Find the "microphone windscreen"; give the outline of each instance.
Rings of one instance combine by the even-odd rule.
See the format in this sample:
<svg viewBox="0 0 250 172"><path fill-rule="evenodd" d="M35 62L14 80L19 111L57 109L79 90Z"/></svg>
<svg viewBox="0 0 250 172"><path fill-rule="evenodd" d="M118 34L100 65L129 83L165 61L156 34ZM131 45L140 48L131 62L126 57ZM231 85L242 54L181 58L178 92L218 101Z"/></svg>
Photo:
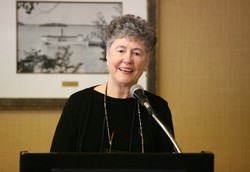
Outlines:
<svg viewBox="0 0 250 172"><path fill-rule="evenodd" d="M130 89L130 94L133 98L137 98L134 96L134 92L137 90L141 90L144 91L143 87L140 85L137 84L133 85Z"/></svg>

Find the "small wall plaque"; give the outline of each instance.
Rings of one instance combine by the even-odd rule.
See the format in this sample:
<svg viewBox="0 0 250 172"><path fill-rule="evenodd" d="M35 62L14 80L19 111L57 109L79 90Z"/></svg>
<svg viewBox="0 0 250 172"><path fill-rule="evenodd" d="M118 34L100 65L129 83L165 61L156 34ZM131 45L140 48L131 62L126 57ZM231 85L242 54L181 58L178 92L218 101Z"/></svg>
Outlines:
<svg viewBox="0 0 250 172"><path fill-rule="evenodd" d="M62 84L63 87L78 87L78 82L76 81L63 81Z"/></svg>

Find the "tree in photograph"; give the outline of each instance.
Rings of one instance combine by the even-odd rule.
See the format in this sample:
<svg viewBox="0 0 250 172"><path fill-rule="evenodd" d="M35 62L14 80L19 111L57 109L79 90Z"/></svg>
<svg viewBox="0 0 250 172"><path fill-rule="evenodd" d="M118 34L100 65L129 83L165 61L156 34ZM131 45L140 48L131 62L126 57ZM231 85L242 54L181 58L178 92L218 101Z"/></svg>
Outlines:
<svg viewBox="0 0 250 172"><path fill-rule="evenodd" d="M37 50L33 49L31 51L27 52L25 50L25 59L19 60L17 64L17 72L20 73L76 73L83 64L84 63L79 63L75 65L73 65L72 66L70 57L72 56L73 52L70 52L70 46L62 47L64 46L59 46L54 58L50 57L47 55L41 53L41 50Z"/></svg>

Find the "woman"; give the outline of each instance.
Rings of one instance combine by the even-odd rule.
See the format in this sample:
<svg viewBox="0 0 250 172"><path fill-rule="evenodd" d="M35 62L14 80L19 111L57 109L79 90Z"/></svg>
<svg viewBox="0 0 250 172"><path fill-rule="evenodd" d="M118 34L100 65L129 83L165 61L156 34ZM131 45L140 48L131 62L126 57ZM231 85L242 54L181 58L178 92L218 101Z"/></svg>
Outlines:
<svg viewBox="0 0 250 172"><path fill-rule="evenodd" d="M148 152L174 152L173 147L169 139L148 113L146 109L139 104L136 100L131 97L130 92L130 87L137 83L143 72L146 72L156 43L156 37L153 28L144 20L133 15L125 15L112 20L106 31L106 52L107 66L109 73L107 82L102 84L85 89L70 96L65 106L57 127L51 148L51 152ZM165 100L157 96L146 91L145 93L149 100L152 106L157 112L159 116L173 132L173 127L170 110Z"/></svg>

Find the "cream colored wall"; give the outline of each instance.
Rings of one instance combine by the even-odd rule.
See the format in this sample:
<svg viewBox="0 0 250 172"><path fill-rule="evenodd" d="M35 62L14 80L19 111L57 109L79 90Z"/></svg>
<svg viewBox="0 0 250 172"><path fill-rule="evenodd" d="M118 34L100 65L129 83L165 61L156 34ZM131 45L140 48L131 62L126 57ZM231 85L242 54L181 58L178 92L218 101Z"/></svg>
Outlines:
<svg viewBox="0 0 250 172"><path fill-rule="evenodd" d="M184 152L198 152L202 150L209 150L215 153L215 172L235 172L248 171L248 163L250 159L250 137L248 133L250 130L249 124L250 118L250 77L250 71L249 67L250 63L250 1L246 0L159 0L159 18L158 22L159 26L159 47L157 63L158 77L158 86L157 93L167 99L171 108L175 125L176 138ZM0 111L0 172L15 172L19 171L19 155L20 151L25 150L32 152L48 152L57 122L59 118L61 111Z"/></svg>
<svg viewBox="0 0 250 172"><path fill-rule="evenodd" d="M157 72L158 76L158 88L156 92L168 100L173 116L177 140L184 152L198 152L202 150L207 150L212 151L215 155L215 172L237 172L248 171L250 159L250 89L250 0L159 0L158 22L159 34L159 44Z"/></svg>

